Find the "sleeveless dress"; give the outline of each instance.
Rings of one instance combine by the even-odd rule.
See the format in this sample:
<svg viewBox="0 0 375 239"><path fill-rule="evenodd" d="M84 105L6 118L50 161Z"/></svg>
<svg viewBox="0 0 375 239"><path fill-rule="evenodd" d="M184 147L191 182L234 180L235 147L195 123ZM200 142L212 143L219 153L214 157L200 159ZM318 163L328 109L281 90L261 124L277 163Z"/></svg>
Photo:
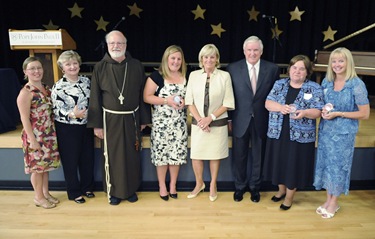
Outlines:
<svg viewBox="0 0 375 239"><path fill-rule="evenodd" d="M55 128L52 116L52 109L51 92L48 86L44 85L47 92L47 95L32 85L26 84L25 89L32 93L32 97L30 112L30 120L34 135L41 146L43 152L39 153L29 147L30 143L28 139L26 131L22 130L22 145L24 153L25 172L26 174L35 173L41 173L54 170L60 167L60 158L58 150L56 134Z"/></svg>
<svg viewBox="0 0 375 239"><path fill-rule="evenodd" d="M177 110L167 105L153 105L151 139L151 161L155 166L172 165L179 165L186 164L187 160L188 144L187 117L186 109ZM165 84L160 90L157 96L162 97L167 97L176 94L185 99L186 88L185 86L186 79L184 84Z"/></svg>

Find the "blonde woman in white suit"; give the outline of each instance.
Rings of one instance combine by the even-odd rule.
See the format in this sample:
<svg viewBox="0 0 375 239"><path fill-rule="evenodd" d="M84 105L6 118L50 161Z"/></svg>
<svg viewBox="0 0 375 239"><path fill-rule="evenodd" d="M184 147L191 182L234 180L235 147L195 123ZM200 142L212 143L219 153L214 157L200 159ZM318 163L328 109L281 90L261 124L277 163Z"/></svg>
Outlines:
<svg viewBox="0 0 375 239"><path fill-rule="evenodd" d="M217 198L217 178L220 165L220 160L228 157L228 130L227 111L235 108L234 98L230 74L217 68L220 67L220 55L218 50L214 44L207 44L201 50L199 54L199 65L201 69L192 72L189 77L185 101L185 105L187 105L193 118L191 130L191 150L190 155L192 160L192 164L196 180L196 185L193 191L186 197L191 198L195 198L199 193L205 189L205 185L203 179L204 160L209 160L211 178L209 199L214 202Z"/></svg>

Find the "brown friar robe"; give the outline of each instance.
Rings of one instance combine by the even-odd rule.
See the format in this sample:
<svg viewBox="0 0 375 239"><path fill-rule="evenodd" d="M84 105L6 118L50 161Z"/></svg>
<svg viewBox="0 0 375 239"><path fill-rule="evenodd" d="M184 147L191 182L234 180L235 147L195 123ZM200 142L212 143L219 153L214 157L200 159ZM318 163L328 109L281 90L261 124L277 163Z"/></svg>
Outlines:
<svg viewBox="0 0 375 239"><path fill-rule="evenodd" d="M109 164L110 190L110 196L114 196L123 199L130 197L136 192L141 183L141 169L140 146L137 151L135 145L138 138L138 144L141 145L140 130L140 125L151 123L151 115L150 106L143 101L143 91L146 79L143 66L139 60L132 58L130 54L126 52L126 58L123 62L119 63L112 59L108 53L95 66L92 74L90 100L88 115L88 127L95 128L103 128L103 107L108 110L120 112L129 111L133 111L139 107L135 113L135 117L131 114L124 114L106 113L106 130L105 135L107 142ZM119 96L123 85L126 65L127 63L127 71L123 93L124 99L121 106ZM103 177L104 191L107 192L106 175L104 171Z"/></svg>

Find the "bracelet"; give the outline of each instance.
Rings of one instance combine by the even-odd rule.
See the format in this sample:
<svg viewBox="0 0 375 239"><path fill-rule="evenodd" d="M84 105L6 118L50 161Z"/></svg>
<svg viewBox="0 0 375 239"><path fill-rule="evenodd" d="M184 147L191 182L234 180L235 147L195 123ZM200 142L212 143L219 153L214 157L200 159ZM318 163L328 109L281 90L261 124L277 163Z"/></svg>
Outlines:
<svg viewBox="0 0 375 239"><path fill-rule="evenodd" d="M343 117L345 117L345 113L343 112L341 112L341 117L345 118Z"/></svg>
<svg viewBox="0 0 375 239"><path fill-rule="evenodd" d="M213 121L214 121L218 118L213 114L210 115Z"/></svg>
<svg viewBox="0 0 375 239"><path fill-rule="evenodd" d="M167 103L167 98L164 98L164 105L168 104Z"/></svg>

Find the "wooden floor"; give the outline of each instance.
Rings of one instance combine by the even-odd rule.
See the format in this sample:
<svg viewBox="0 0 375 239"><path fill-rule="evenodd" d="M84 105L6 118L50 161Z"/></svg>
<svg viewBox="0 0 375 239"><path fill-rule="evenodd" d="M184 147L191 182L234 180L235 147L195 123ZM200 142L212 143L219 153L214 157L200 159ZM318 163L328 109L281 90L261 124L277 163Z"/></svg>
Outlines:
<svg viewBox="0 0 375 239"><path fill-rule="evenodd" d="M275 203L270 200L274 192L262 192L260 203L251 203L248 192L242 202L234 202L232 198L233 192L219 192L218 200L214 202L209 201L207 192L201 193L196 199L186 199L188 192L180 192L177 200L162 201L158 196L158 192L139 192L139 201L135 203L123 202L117 206L108 205L104 192L97 192L95 199L88 199L86 203L80 205L68 200L65 191L51 192L62 201L56 208L47 210L33 206L33 191L0 191L0 239L21 238L50 238L54 239L65 238L163 238L167 239L174 238L331 238L375 238L375 191L351 191L348 196L342 196L340 205L341 209L333 219L323 219L315 213L315 208L325 200L325 191L297 192L293 206L289 211L280 211L279 203Z"/></svg>

